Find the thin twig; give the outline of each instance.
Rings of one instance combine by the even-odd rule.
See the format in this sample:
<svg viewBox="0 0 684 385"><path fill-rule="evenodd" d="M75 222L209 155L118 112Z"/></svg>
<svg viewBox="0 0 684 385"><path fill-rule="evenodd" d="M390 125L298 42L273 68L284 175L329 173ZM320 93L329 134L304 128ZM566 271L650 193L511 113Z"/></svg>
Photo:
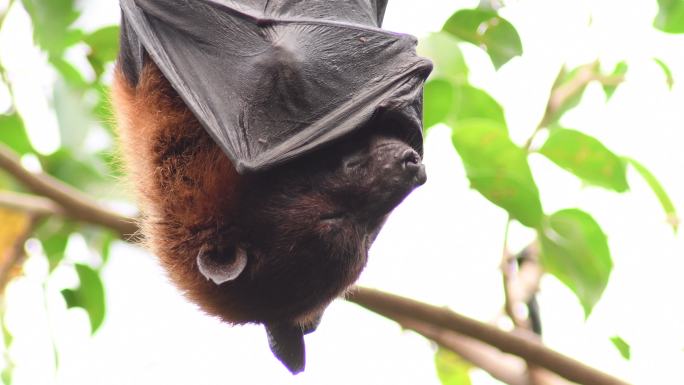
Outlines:
<svg viewBox="0 0 684 385"><path fill-rule="evenodd" d="M404 328L415 331L430 340L447 349L456 353L461 357L472 364L484 370L493 377L509 385L529 385L525 371L526 370L524 361L517 357L505 354L495 348L476 340L462 335L407 316L393 315L391 318Z"/></svg>
<svg viewBox="0 0 684 385"><path fill-rule="evenodd" d="M406 329L412 330L443 347L456 353L461 357L475 366L485 371L498 380L510 385L529 385L528 373L526 373L526 362L517 356L503 353L498 349L473 338L427 323L419 321L413 318L401 315L393 315L392 319ZM538 369L537 371L544 384L553 385L567 385L574 384L549 371Z"/></svg>
<svg viewBox="0 0 684 385"><path fill-rule="evenodd" d="M572 79L559 85L552 90L543 116L533 133L524 145L524 149L529 149L538 133L547 128L553 122L558 119L558 115L571 99L579 95L587 86L591 81L597 81L603 85L608 86L616 86L624 82L625 78L624 75L603 75L598 72L598 68L597 61L580 66L577 73Z"/></svg>
<svg viewBox="0 0 684 385"><path fill-rule="evenodd" d="M0 191L0 207L3 207L28 213L38 215L64 216L68 216L69 213L67 212L60 206L50 199L39 196L8 191Z"/></svg>

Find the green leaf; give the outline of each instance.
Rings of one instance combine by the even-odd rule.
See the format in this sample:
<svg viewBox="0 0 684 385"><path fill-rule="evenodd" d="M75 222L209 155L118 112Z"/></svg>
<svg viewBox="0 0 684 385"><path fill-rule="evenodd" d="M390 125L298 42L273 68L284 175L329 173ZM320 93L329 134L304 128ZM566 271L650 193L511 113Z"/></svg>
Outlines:
<svg viewBox="0 0 684 385"><path fill-rule="evenodd" d="M507 130L506 122L503 109L497 101L485 91L466 84L455 87L455 104L449 117L448 122L454 127L458 126L459 121L474 119L483 119L495 122Z"/></svg>
<svg viewBox="0 0 684 385"><path fill-rule="evenodd" d="M65 255L65 251L71 234L74 230L74 226L69 224L70 225L63 225L56 231L47 234L41 229L38 234L41 240L41 242L49 263L49 270L52 271L56 268L63 259Z"/></svg>
<svg viewBox="0 0 684 385"><path fill-rule="evenodd" d="M445 123L453 127L457 127L460 121L474 119L483 119L495 122L506 128L506 123L503 109L498 102L485 91L467 84L455 84L444 78L435 78L427 82L424 93L424 125L426 129L438 123Z"/></svg>
<svg viewBox="0 0 684 385"><path fill-rule="evenodd" d="M0 315L0 319L2 331L4 347L7 349L8 348L12 345L14 338L12 334L7 327L6 317L4 309Z"/></svg>
<svg viewBox="0 0 684 385"><path fill-rule="evenodd" d="M61 58L53 58L50 62L55 68L70 87L74 89L82 90L86 89L89 85L83 76L75 66L65 60Z"/></svg>
<svg viewBox="0 0 684 385"><path fill-rule="evenodd" d="M425 131L434 125L443 122L451 110L454 99L454 89L452 85L448 80L436 78L430 80L425 84L424 91L424 106L423 110L424 116L424 127Z"/></svg>
<svg viewBox="0 0 684 385"><path fill-rule="evenodd" d="M104 287L98 272L86 265L80 264L75 265L81 285L76 289L66 289L62 290L62 294L66 302L68 308L72 308L77 307L86 310L90 320L91 328L91 332L95 333L102 324L104 320L106 310L105 305L105 300Z"/></svg>
<svg viewBox="0 0 684 385"><path fill-rule="evenodd" d="M657 63L664 73L666 78L666 85L667 83L669 89L672 90L674 83L674 79L671 71L669 67L666 63L661 60L657 58L653 58L653 60Z"/></svg>
<svg viewBox="0 0 684 385"><path fill-rule="evenodd" d="M613 76L622 76L626 74L628 69L628 64L624 61L620 61L622 62L617 63L614 69L610 75ZM618 86L616 85L603 85L603 89L607 99L611 98Z"/></svg>
<svg viewBox="0 0 684 385"><path fill-rule="evenodd" d="M30 16L33 24L34 38L35 42L52 57L61 57L65 49L79 41L82 35L80 31L70 29L70 26L79 18L79 13L76 9L74 0L22 0L23 5Z"/></svg>
<svg viewBox="0 0 684 385"><path fill-rule="evenodd" d="M56 81L54 88L54 97L53 99L59 125L62 142L63 146L75 153L82 153L84 149L83 145L89 130L94 122L83 100L83 92L73 88L63 81Z"/></svg>
<svg viewBox="0 0 684 385"><path fill-rule="evenodd" d="M601 297L609 280L613 265L606 236L596 221L588 214L578 209L567 209L556 212L549 217L539 235L542 247L541 262L545 269L556 277L576 294L585 312L585 317L589 316L592 310Z"/></svg>
<svg viewBox="0 0 684 385"><path fill-rule="evenodd" d="M432 60L434 65L434 69L431 75L433 77L445 78L456 84L467 82L468 69L464 59L463 54L458 46L458 40L452 36L445 32L432 33L425 38L420 39L417 49L418 54Z"/></svg>
<svg viewBox="0 0 684 385"><path fill-rule="evenodd" d="M679 220L673 203L659 181L647 168L637 161L631 158L624 157L623 159L635 169L642 177L644 179L655 194L667 216L668 221L676 232L678 228Z"/></svg>
<svg viewBox="0 0 684 385"><path fill-rule="evenodd" d="M43 169L47 173L59 179L64 182L87 192L97 192L105 188L110 188L109 181L105 176L107 172L107 167L102 160L97 157L87 154L75 155L69 150L63 148L48 156L41 157L41 162Z"/></svg>
<svg viewBox="0 0 684 385"><path fill-rule="evenodd" d="M100 29L92 33L84 38L84 42L90 47L90 52L88 55L88 59L96 73L98 78L103 74L106 64L115 60L118 54L119 48L119 26L109 26Z"/></svg>
<svg viewBox="0 0 684 385"><path fill-rule="evenodd" d="M17 113L13 113L10 115L0 115L0 143L6 145L19 154L23 154L34 151L33 147L27 134L22 118Z"/></svg>
<svg viewBox="0 0 684 385"><path fill-rule="evenodd" d="M623 358L627 360L630 360L631 356L631 350L630 346L625 340L618 336L615 336L610 338L610 339L613 344L618 350Z"/></svg>
<svg viewBox="0 0 684 385"><path fill-rule="evenodd" d="M0 378L2 381L3 385L11 385L13 381L13 366L10 362L0 373Z"/></svg>
<svg viewBox="0 0 684 385"><path fill-rule="evenodd" d="M101 247L101 258L102 256L103 263L107 263L109 259L111 251L111 248L116 238L114 236L111 232L106 232Z"/></svg>
<svg viewBox="0 0 684 385"><path fill-rule="evenodd" d="M560 128L551 129L551 133L539 152L562 168L572 173L587 183L620 192L624 192L629 188L626 177L626 166L622 159L606 148L601 142L594 138L578 131Z"/></svg>
<svg viewBox="0 0 684 385"><path fill-rule="evenodd" d="M458 11L451 16L444 25L443 30L465 41L472 43L485 50L489 55L495 67L498 69L514 57L522 54L522 44L519 36L513 25L493 11L480 9L466 9Z"/></svg>
<svg viewBox="0 0 684 385"><path fill-rule="evenodd" d="M462 121L453 131L453 143L462 160L472 187L478 191L487 199L508 211L511 217L530 227L537 227L541 225L543 214L538 190L533 178L528 164L526 151L515 145L510 139L504 126L495 121L476 119Z"/></svg>
<svg viewBox="0 0 684 385"><path fill-rule="evenodd" d="M653 24L655 28L668 33L684 33L684 1L680 0L658 0L659 10Z"/></svg>
<svg viewBox="0 0 684 385"><path fill-rule="evenodd" d="M438 376L443 385L472 385L469 372L473 365L470 364L457 354L443 348L439 348L435 355L435 364Z"/></svg>

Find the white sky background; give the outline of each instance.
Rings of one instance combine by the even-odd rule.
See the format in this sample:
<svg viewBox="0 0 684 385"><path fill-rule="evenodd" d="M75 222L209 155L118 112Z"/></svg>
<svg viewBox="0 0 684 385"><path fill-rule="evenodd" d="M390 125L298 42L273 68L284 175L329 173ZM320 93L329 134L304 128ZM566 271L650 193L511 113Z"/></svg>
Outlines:
<svg viewBox="0 0 684 385"><path fill-rule="evenodd" d="M103 327L91 340L86 314L79 310L66 312L58 290L76 279L67 269L59 270L48 286L49 317L44 310L41 284L46 268L42 258L30 258L26 275L8 289L10 327L16 338L11 354L17 365L14 384L169 384L438 384L434 369L431 344L415 334L401 331L395 324L342 300L331 305L318 331L307 337L307 371L293 378L271 354L261 327L229 327L200 313L169 285L153 257L129 245L118 244L105 271L109 310ZM656 1L513 0L503 14L518 28L526 52L496 72L483 51L463 43L474 84L487 90L504 106L513 138L520 143L528 137L543 113L550 86L562 62L577 65L600 58L608 68L626 57L630 66L627 79L607 105L599 86L590 86L581 105L565 117L562 123L600 138L610 149L641 161L659 177L680 211L684 209L684 132L684 37L658 33L650 27L656 11ZM684 237L671 231L653 194L633 171L629 176L631 192L621 195L594 188L583 188L576 179L540 157L533 156L532 168L541 191L545 212L577 206L593 214L609 237L615 267L607 292L585 324L581 307L570 292L552 277L543 280L540 298L547 345L638 384L684 384L684 307L680 298L684 288ZM499 314L503 299L498 267L506 215L469 188L459 159L452 148L448 129L442 127L432 130L426 142L427 184L415 192L395 211L371 251L371 257L359 283L452 308L487 322ZM0 36L0 57L15 79L21 80L25 99L22 109L36 146L47 151L56 147L56 134L45 112L49 104L42 95L50 76L31 66L36 54L24 32L26 15L15 12ZM471 6L476 2L433 0L390 0L384 27L421 36L440 27L456 8ZM80 25L89 29L118 20L118 7L113 0L92 2ZM632 345L632 361L623 361L608 339L618 334ZM521 226L513 226L510 242L515 247L523 247L533 235ZM662 58L674 72L675 89L668 91L663 73L651 58ZM55 378L49 335L54 334L60 351L60 368ZM83 260L83 246L77 238L70 246L70 261ZM475 384L497 384L483 373L474 373Z"/></svg>

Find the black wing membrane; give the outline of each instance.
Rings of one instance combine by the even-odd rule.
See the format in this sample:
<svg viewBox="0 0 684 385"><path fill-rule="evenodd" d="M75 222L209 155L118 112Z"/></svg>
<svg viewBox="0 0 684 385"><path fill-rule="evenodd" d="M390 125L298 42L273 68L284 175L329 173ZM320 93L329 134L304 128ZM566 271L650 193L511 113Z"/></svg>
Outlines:
<svg viewBox="0 0 684 385"><path fill-rule="evenodd" d="M387 0L120 0L123 13L122 52L128 62L122 64L131 71L141 71L144 51L152 59L215 141L227 155L240 173L264 170L308 153L358 129L366 127L371 119L386 116L400 129L407 131L413 146L422 154L422 85L432 67L430 62L415 55L416 40L412 36L380 30Z"/></svg>

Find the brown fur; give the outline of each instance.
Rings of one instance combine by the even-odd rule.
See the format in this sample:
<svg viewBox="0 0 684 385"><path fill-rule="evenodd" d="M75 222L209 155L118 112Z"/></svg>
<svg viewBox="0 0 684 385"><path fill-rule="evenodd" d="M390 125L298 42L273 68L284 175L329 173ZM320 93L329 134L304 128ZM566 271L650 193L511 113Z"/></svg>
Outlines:
<svg viewBox="0 0 684 385"><path fill-rule="evenodd" d="M211 285L196 269L195 262L197 251L203 244L215 241L223 219L235 212L233 196L237 194L239 183L238 175L229 160L207 134L154 64L147 65L136 88L131 87L120 72L116 71L112 92L113 99L117 112L120 142L127 170L138 190L138 195L144 218L142 224L147 243L160 260L174 282L196 302L202 299L197 293L212 289Z"/></svg>

